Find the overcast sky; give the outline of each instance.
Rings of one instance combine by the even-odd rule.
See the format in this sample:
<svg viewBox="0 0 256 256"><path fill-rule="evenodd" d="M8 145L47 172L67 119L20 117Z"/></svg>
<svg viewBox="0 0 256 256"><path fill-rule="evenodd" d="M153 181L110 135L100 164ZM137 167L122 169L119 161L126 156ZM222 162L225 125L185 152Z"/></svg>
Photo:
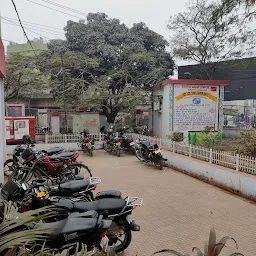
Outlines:
<svg viewBox="0 0 256 256"><path fill-rule="evenodd" d="M169 0L96 0L49 0L56 3L67 6L85 13L94 12L104 12L110 17L119 19L128 26L132 26L133 23L137 23L142 21L146 23L150 29L152 29L162 35L169 41L169 32L166 27L170 16L184 10L186 0L173 1ZM56 27L62 29L69 19L78 21L80 19L69 16L33 3L28 0L15 0L16 5L19 12L21 20L23 21L26 29L25 21ZM0 0L1 5L2 25L2 38L8 40L20 43L26 42L25 38L21 29L19 26L12 24L8 21L4 20L6 18L16 19L17 17L11 2L11 0ZM26 31L30 39L36 37L40 37L39 34L51 39L56 38L64 38L64 33L57 29L58 34L52 31L45 31L37 26L30 24ZM41 0L30 0L40 4L69 13L76 16L83 18L82 16L62 9ZM4 41L5 47L9 42ZM35 32L29 31L29 29L34 31Z"/></svg>

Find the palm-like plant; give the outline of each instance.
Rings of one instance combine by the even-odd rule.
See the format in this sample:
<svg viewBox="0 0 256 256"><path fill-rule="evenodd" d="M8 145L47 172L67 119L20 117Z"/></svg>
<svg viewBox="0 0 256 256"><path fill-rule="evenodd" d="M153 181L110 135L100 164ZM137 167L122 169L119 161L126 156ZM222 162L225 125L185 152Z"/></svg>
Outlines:
<svg viewBox="0 0 256 256"><path fill-rule="evenodd" d="M223 237L218 243L216 240L216 233L214 228L211 228L210 232L209 239L208 241L205 241L204 248L204 252L202 252L199 248L195 247L192 250L192 252L196 252L196 255L199 256L219 256L225 246L227 242L227 241L232 240L235 244L237 249L237 244L234 238L232 238L228 236ZM154 253L153 255L163 253L170 253L177 256L189 256L189 254L183 254L178 252L174 250L169 249L165 249ZM243 256L243 254L236 252L238 253L233 253L228 256Z"/></svg>
<svg viewBox="0 0 256 256"><path fill-rule="evenodd" d="M39 251L34 251L34 249L39 247L37 246L35 247L38 241L44 241L47 235L50 230L46 229L41 229L21 230L22 226L28 223L33 223L44 220L47 218L53 217L55 214L50 207L44 207L37 210L33 210L22 213L19 213L17 208L10 202L7 202L1 199L0 200L0 256L2 252L6 253L5 256L68 256L71 254L68 248L56 254L56 252L46 249L43 245ZM72 255L77 256L115 256L114 252L105 253L97 252L87 252L87 247L83 244L81 249L78 245L75 253L72 253ZM26 250L25 246L29 244L30 250Z"/></svg>
<svg viewBox="0 0 256 256"><path fill-rule="evenodd" d="M0 200L0 204L1 208L0 213L1 220L0 227L0 252L4 251L9 248L14 248L18 246L21 246L25 244L32 244L40 240L44 240L47 234L47 230L41 229L21 230L22 226L28 223L33 223L54 216L54 212L50 211L52 209L48 207L44 207L37 210L29 211L23 213L19 213L17 208L10 202L7 202L1 199Z"/></svg>

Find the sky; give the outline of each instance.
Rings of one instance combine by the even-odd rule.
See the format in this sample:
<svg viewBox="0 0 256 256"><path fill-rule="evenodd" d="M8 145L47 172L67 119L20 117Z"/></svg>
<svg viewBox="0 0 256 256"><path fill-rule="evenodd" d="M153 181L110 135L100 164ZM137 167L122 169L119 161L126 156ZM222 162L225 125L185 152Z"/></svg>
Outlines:
<svg viewBox="0 0 256 256"><path fill-rule="evenodd" d="M165 37L169 42L169 37L170 33L167 29L167 24L170 16L178 13L184 10L186 0L181 0L177 1L171 0L101 0L48 0L80 11L86 14L88 13L103 12L107 14L111 18L117 18L128 26L132 26L134 23L145 22L149 28L157 32ZM41 35L48 38L47 40L55 38L64 38L64 32L55 29L46 32L43 28L30 24L30 26L26 26L27 22L42 24L62 29L68 20L74 20L78 22L79 18L69 16L44 7L31 2L32 1L82 18L86 18L84 16L70 12L40 0L14 0L16 4L21 20L24 21L24 26L30 40ZM6 40L13 41L19 43L25 43L26 40L20 27L14 24L12 24L18 22L10 19L17 19L11 0L0 0L0 10L2 18L2 38ZM8 43L8 41L4 41L5 47ZM6 17L9 21L5 21Z"/></svg>

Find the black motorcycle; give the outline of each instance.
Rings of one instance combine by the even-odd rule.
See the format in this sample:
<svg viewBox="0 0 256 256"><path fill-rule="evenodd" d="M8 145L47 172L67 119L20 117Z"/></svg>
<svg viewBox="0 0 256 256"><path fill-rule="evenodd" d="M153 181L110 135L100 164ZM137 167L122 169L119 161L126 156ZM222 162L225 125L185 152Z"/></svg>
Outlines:
<svg viewBox="0 0 256 256"><path fill-rule="evenodd" d="M130 128L124 127L118 130L118 131L121 144L121 146L120 144L122 150L124 150L133 154L135 154L135 142L133 138L129 138L129 137L125 135L125 132Z"/></svg>
<svg viewBox="0 0 256 256"><path fill-rule="evenodd" d="M37 241L37 245L30 248L31 245L28 244L24 247L27 249L40 250L43 246L45 250L49 250L58 252L67 249L69 250L69 254L72 255L85 244L87 245L87 250L98 252L106 252L108 248L109 240L106 234L112 223L113 222L109 219L97 214L97 212L93 211L89 211L85 213L72 213L66 218L62 220L54 222L46 223L31 223L25 224L12 230L8 231L8 233L23 231L28 230L39 229L43 231L42 236L46 239L41 239Z"/></svg>
<svg viewBox="0 0 256 256"><path fill-rule="evenodd" d="M162 153L161 155L161 150L157 144L152 144L147 140L139 140L137 145L136 148L136 157L141 161L146 162L150 162L154 164L155 166L161 170L163 169L164 165L164 161L167 161L167 159L163 158Z"/></svg>
<svg viewBox="0 0 256 256"><path fill-rule="evenodd" d="M40 208L44 206L54 206L54 210L58 215L49 221L58 221L67 218L70 214L75 212L84 213L92 210L96 211L99 215L103 215L104 218L108 218L113 221L107 235L110 241L110 244L116 252L120 252L126 249L129 245L131 241L131 231L140 231L140 226L135 224L131 219L132 212L136 206L140 206L143 202L143 198L132 197L128 197L124 199L120 198L104 198L104 196L108 196L109 192L102 192L95 201L88 202L76 201L71 198L67 198L56 196L50 197L47 190L43 185L38 189L29 190L24 196L22 200L17 200L16 203L21 212ZM112 197L116 194L112 193Z"/></svg>

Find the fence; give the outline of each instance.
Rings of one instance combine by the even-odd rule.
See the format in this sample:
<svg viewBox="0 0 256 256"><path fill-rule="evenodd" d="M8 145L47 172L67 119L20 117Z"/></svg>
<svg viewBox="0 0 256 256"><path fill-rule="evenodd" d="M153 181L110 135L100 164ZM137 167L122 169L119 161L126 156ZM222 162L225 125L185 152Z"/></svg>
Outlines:
<svg viewBox="0 0 256 256"><path fill-rule="evenodd" d="M51 143L71 143L80 142L81 138L81 135L79 134L64 134L54 135L46 134L45 138L45 142L46 144ZM90 138L95 140L96 141L100 141L104 138L104 134L90 134L89 136Z"/></svg>
<svg viewBox="0 0 256 256"><path fill-rule="evenodd" d="M161 147L172 152L184 155L190 157L205 161L210 163L222 166L251 174L256 175L256 159L251 157L242 156L233 152L229 152L210 149L199 146L189 145L184 143L176 142L166 139L161 139L153 137L143 135L135 134L127 134L127 136L136 139L141 139L148 140L152 143L157 143ZM52 135L46 134L45 143L70 143L79 142L81 137L79 134L74 134ZM97 141L101 141L104 140L104 134L90 134L89 137L93 138Z"/></svg>
<svg viewBox="0 0 256 256"><path fill-rule="evenodd" d="M169 151L180 154L190 157L205 161L210 163L222 166L251 174L256 175L256 159L252 157L248 157L237 154L234 152L230 152L215 150L198 146L185 144L185 143L176 142L166 139L159 139L151 137L141 135L137 134L129 134L128 136L132 137L135 139L144 139L149 140L156 143L161 147Z"/></svg>

